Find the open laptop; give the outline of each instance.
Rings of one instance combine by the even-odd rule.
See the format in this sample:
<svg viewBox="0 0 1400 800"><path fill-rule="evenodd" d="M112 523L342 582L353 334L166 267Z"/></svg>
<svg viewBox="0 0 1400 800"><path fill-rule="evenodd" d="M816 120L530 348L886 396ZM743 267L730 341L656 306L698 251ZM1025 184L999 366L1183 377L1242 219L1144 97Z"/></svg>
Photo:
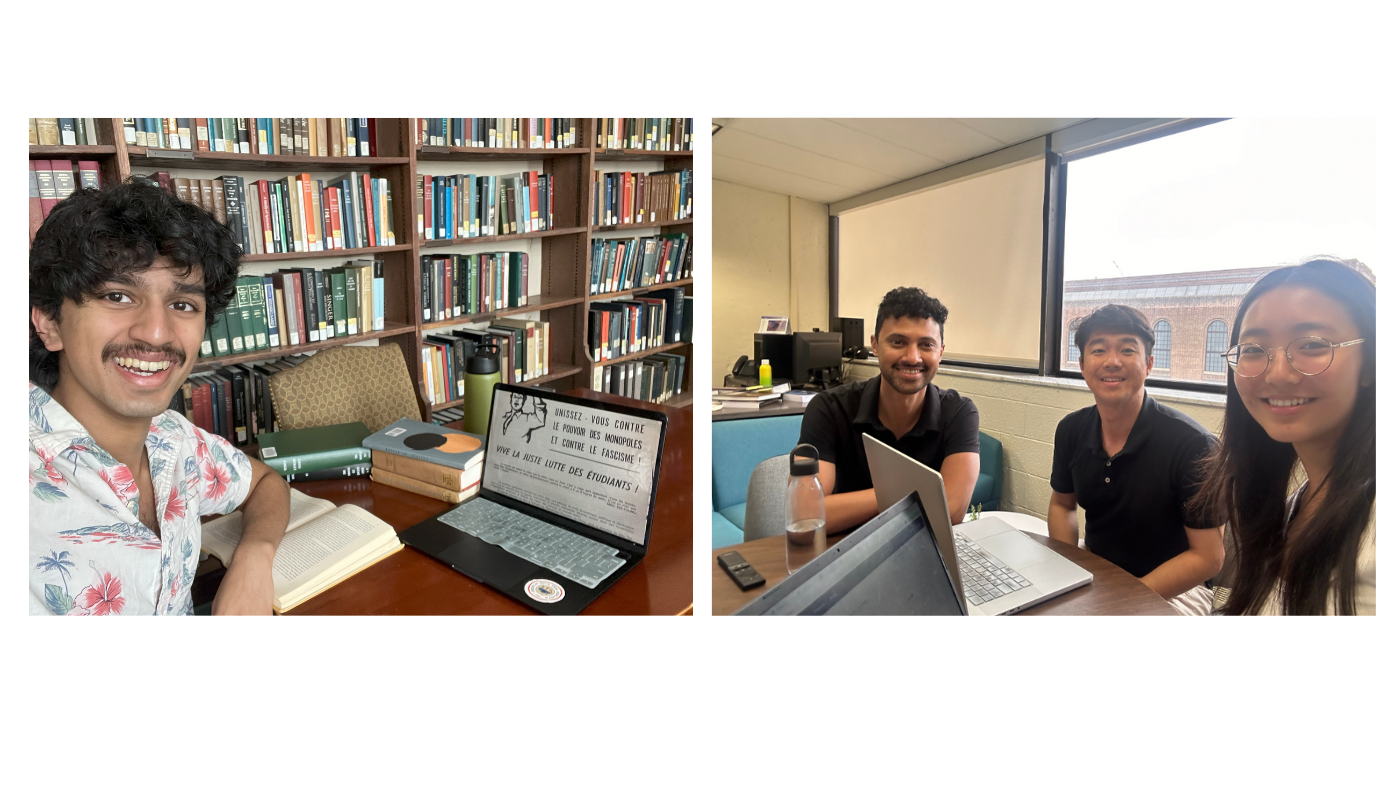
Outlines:
<svg viewBox="0 0 1400 800"><path fill-rule="evenodd" d="M762 616L806 615L966 615L964 605L917 495L910 494L846 537L798 571L739 610L735 615Z"/></svg>
<svg viewBox="0 0 1400 800"><path fill-rule="evenodd" d="M970 615L999 615L1015 613L1091 582L1093 575L1001 520L988 518L964 522L952 528L942 474L866 434L862 436L879 509L890 508L911 492L916 492L934 529L938 545L958 585L963 586L965 606Z"/></svg>
<svg viewBox="0 0 1400 800"><path fill-rule="evenodd" d="M640 562L647 552L667 421L665 414L601 401L564 396L536 388L499 384L494 387L479 494L445 513L400 533L401 541L545 614L576 614Z"/></svg>

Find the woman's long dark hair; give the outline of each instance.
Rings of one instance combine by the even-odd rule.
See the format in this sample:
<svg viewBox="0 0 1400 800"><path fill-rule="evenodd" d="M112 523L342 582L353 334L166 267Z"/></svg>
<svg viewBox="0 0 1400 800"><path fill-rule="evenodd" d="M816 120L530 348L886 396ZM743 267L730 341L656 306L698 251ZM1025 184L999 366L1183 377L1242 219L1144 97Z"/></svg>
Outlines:
<svg viewBox="0 0 1400 800"><path fill-rule="evenodd" d="M1254 284L1241 302L1232 330L1230 345L1238 344L1242 321L1249 307L1263 294L1284 286L1306 287L1334 299L1344 307L1364 338L1362 381L1351 416L1342 433L1331 469L1326 475L1308 475L1315 496L1325 490L1325 500L1287 546L1287 488L1298 457L1291 444L1274 441L1245 408L1232 371L1227 382L1227 399L1220 446L1205 462L1204 486L1193 501L1199 509L1228 520L1234 561L1234 581L1224 614L1258 614L1280 580L1284 614L1326 614L1329 594L1335 591L1337 614L1355 614L1356 560L1375 500L1376 452L1376 290L1373 282L1355 268L1330 258L1316 258L1300 265L1273 270Z"/></svg>

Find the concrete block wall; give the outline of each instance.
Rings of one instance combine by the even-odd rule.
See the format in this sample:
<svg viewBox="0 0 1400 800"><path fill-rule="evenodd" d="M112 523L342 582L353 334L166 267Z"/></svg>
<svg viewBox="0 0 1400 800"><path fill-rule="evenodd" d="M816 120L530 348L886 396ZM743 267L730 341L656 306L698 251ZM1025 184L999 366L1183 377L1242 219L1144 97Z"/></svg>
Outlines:
<svg viewBox="0 0 1400 800"><path fill-rule="evenodd" d="M1081 380L1041 377L961 368L943 367L933 382L941 388L955 390L974 401L979 411L982 431L1002 442L1004 476L1001 509L1029 514L1045 520L1051 493L1049 481L1053 461L1054 435L1059 421L1070 412L1093 404L1092 395ZM1198 421L1208 430L1219 435L1224 408L1224 396L1149 388L1148 393L1156 399L1182 411ZM857 381L878 375L878 366L872 362L857 362L850 368Z"/></svg>

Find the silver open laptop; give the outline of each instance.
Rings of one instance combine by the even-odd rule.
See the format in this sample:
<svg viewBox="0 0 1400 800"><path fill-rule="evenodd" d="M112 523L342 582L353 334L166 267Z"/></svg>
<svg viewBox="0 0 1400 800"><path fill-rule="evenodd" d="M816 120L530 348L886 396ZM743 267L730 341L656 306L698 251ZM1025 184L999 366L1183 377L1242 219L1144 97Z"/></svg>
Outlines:
<svg viewBox="0 0 1400 800"><path fill-rule="evenodd" d="M863 441L879 508L883 511L916 490L944 558L955 581L963 587L965 608L969 615L1000 615L1014 613L1091 582L1093 575L999 519L985 518L951 526L942 474L864 433Z"/></svg>

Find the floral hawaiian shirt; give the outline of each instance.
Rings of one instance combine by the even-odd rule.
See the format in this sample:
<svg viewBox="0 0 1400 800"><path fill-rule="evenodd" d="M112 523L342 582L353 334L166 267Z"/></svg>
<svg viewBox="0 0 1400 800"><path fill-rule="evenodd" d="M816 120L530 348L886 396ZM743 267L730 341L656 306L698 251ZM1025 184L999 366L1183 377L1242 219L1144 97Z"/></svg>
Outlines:
<svg viewBox="0 0 1400 800"><path fill-rule="evenodd" d="M192 610L190 587L200 557L200 516L229 513L245 500L252 468L247 457L224 439L198 428L173 410L154 417L145 442L160 523L159 535L138 521L138 490L131 471L96 444L84 427L41 388L29 384L29 473L30 507L29 605L31 614L88 615L127 614L189 614Z"/></svg>

